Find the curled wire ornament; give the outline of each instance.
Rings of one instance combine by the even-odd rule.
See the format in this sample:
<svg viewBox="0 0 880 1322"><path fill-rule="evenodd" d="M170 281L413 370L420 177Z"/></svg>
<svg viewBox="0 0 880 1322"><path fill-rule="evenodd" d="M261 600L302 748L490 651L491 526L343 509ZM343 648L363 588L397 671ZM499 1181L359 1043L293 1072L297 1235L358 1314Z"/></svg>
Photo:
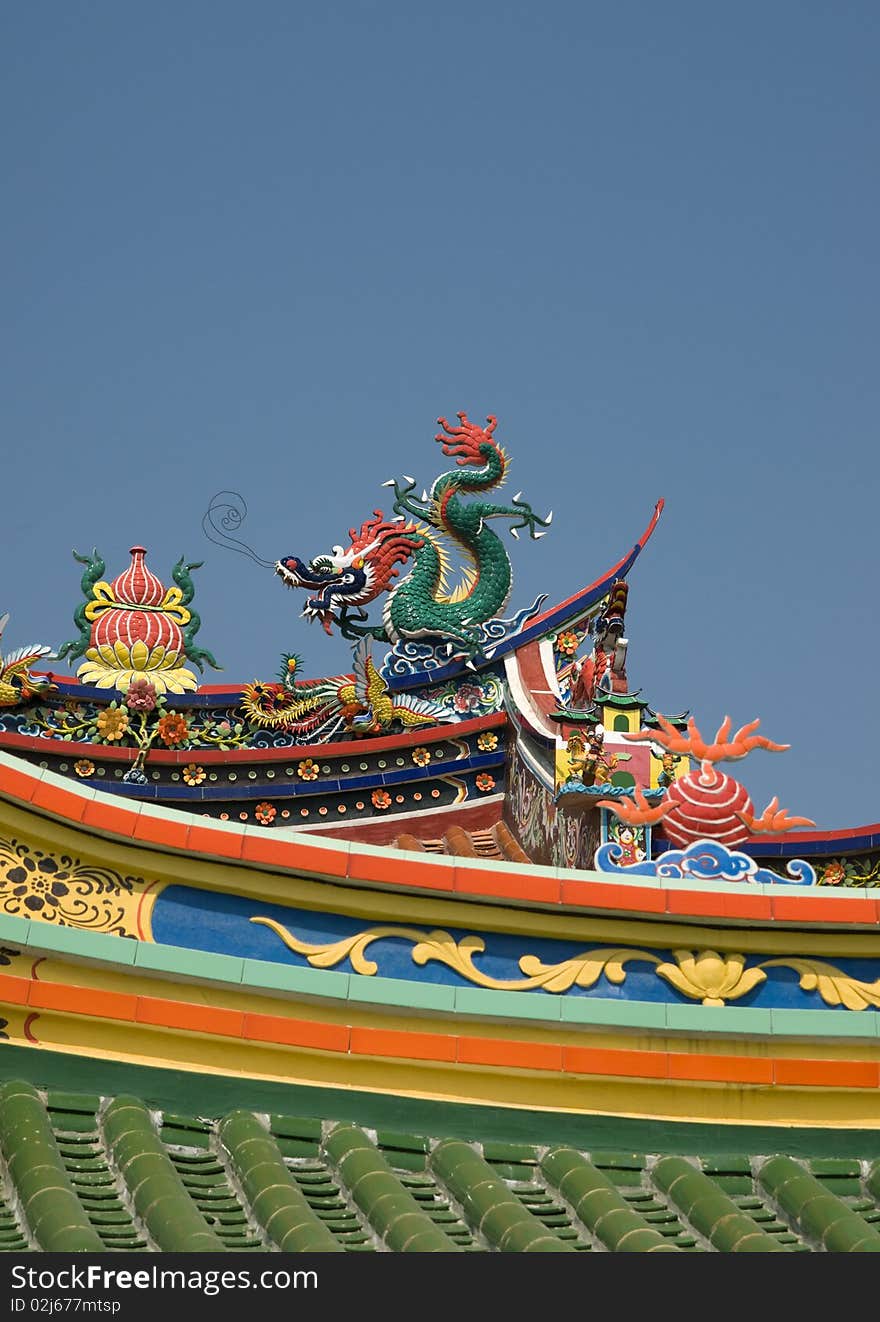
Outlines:
<svg viewBox="0 0 880 1322"><path fill-rule="evenodd" d="M208 508L202 517L202 528L207 538L213 543L247 556L263 567L273 568L276 561L263 559L245 542L232 534L240 529L247 516L248 510L246 502L240 493L232 491L220 491L212 497Z"/></svg>

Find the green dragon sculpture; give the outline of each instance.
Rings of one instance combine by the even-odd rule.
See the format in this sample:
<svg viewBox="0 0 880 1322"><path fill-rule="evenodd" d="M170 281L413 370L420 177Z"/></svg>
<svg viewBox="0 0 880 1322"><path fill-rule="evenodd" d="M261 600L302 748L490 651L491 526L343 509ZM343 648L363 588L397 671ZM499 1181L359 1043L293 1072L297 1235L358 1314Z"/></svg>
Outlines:
<svg viewBox="0 0 880 1322"><path fill-rule="evenodd" d="M429 492L415 498L416 481L409 477L384 484L393 488L395 520L385 521L380 510L359 529L350 529L351 544L305 563L295 555L276 561L275 570L287 586L312 590L302 615L309 619L319 619L329 634L335 624L345 638L354 639L367 635L394 643L411 640L441 640L473 657L485 640L483 626L496 619L508 601L512 584L511 560L500 538L489 526L489 519L511 518L510 533L516 538L521 527L534 539L540 538L553 517L540 518L518 493L508 505L479 500L467 503L462 496L495 490L503 483L510 461L493 435L498 421L490 414L485 429L469 421L465 413L458 413L458 427L439 417L443 432L436 435L446 456L455 457L457 466L437 477ZM461 583L449 591L450 540L466 561ZM368 626L364 607L387 590L382 626ZM410 574L393 586L400 565L413 557Z"/></svg>
<svg viewBox="0 0 880 1322"><path fill-rule="evenodd" d="M94 585L102 580L106 569L105 562L95 547L91 555L81 555L73 551L74 559L86 567L81 579L81 588L84 598L74 612L74 622L81 633L78 638L64 642L57 650L57 658L62 659L68 656L72 660L85 654L90 642L91 625L86 615L86 609L92 598Z"/></svg>
<svg viewBox="0 0 880 1322"><path fill-rule="evenodd" d="M201 626L200 615L190 606L196 590L190 574L203 566L204 562L186 562L182 556L172 569L172 579L181 589L182 595L180 604L189 608L190 621L183 632L186 658L203 673L205 661L215 670L222 670L211 652L195 644L194 638Z"/></svg>

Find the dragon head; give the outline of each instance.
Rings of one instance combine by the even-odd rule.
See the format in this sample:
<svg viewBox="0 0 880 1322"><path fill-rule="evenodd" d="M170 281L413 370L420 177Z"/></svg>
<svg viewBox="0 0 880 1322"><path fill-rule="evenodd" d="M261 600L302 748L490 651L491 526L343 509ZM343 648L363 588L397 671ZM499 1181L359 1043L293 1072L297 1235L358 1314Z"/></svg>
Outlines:
<svg viewBox="0 0 880 1322"><path fill-rule="evenodd" d="M308 620L319 619L327 633L331 633L333 623L339 624L349 608L360 609L388 589L399 571L396 566L408 560L423 543L415 524L385 520L381 511L376 509L372 518L365 521L359 530L349 529L351 541L348 549L335 545L330 553L317 556L307 563L295 555L276 561L275 570L286 586L306 588L312 592L302 613Z"/></svg>

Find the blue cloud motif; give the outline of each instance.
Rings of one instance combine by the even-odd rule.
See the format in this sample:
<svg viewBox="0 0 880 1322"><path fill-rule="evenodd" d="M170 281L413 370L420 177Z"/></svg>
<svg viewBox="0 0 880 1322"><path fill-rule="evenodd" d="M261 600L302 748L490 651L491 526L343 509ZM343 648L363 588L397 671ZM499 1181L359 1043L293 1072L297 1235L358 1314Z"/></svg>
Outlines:
<svg viewBox="0 0 880 1322"><path fill-rule="evenodd" d="M693 843L683 850L669 850L656 860L656 875L661 877L678 878L712 879L738 882L746 880L754 881L759 867L751 857L738 851L731 851L719 841L701 840Z"/></svg>
<svg viewBox="0 0 880 1322"><path fill-rule="evenodd" d="M753 858L739 851L732 851L718 841L698 840L683 850L668 850L656 860L623 866L618 861L622 855L621 847L611 842L601 845L594 856L597 870L674 879L699 879L720 880L738 883L815 885L816 881L815 869L806 861L799 859L790 860L786 865L787 878L768 869L759 867Z"/></svg>
<svg viewBox="0 0 880 1322"><path fill-rule="evenodd" d="M754 877L756 881L765 884L778 883L804 885L815 885L817 880L815 869L807 861L799 859L791 859L786 864L786 871L789 875L790 881L767 869L759 869Z"/></svg>

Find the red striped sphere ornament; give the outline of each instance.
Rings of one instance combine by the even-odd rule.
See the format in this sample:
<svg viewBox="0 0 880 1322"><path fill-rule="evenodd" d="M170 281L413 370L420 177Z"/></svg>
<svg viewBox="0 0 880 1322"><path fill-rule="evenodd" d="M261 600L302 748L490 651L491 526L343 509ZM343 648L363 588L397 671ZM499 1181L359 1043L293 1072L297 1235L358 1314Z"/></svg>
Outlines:
<svg viewBox="0 0 880 1322"><path fill-rule="evenodd" d="M733 848L749 839L751 832L737 814L754 815L753 803L744 787L736 780L720 771L711 762L703 761L700 768L673 782L668 788L667 798L674 806L664 817L662 827L664 835L675 845L685 847L700 839L712 839Z"/></svg>

